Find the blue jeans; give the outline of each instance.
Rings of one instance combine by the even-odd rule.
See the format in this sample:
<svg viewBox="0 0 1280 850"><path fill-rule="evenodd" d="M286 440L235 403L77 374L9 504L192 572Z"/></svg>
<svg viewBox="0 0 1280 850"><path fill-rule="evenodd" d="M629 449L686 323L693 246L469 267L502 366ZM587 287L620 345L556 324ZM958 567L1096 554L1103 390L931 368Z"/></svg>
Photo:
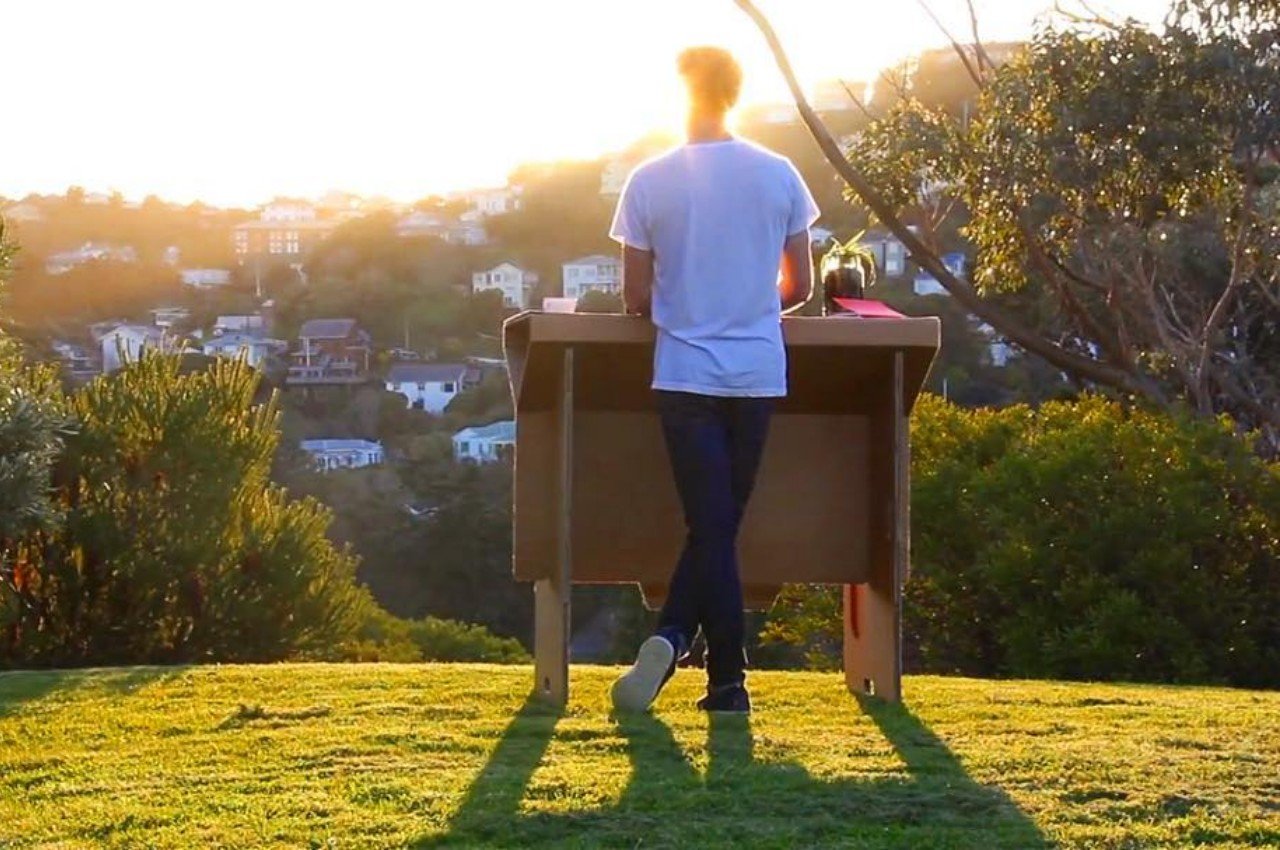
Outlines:
<svg viewBox="0 0 1280 850"><path fill-rule="evenodd" d="M710 687L743 683L745 676L743 597L735 541L764 449L774 398L726 398L658 390L658 404L664 436L686 522L687 536L659 619L658 632L676 644L678 655L688 651L700 626L707 644L707 670Z"/></svg>

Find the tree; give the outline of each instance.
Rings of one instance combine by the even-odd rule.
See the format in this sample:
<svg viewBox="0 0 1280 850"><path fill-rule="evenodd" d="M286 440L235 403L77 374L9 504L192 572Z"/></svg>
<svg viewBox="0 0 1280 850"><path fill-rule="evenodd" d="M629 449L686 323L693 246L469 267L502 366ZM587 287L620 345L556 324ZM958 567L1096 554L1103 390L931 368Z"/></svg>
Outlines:
<svg viewBox="0 0 1280 850"><path fill-rule="evenodd" d="M209 660L270 660L297 654L327 654L353 636L363 594L353 582L355 560L325 539L329 513L313 500L294 500L267 479L278 435L275 404L254 405L258 376L242 362L218 362L205 371L181 374L176 357L148 356L120 372L94 381L70 399L78 430L69 439L54 479L65 516L55 528L25 540L20 570L0 587L0 650L0 664L99 664Z"/></svg>
<svg viewBox="0 0 1280 850"><path fill-rule="evenodd" d="M65 433L65 425L51 371L24 367L18 345L4 333L4 326L0 322L0 587L14 583L23 540L36 531L50 526L56 515L56 508L51 498L50 474ZM0 218L0 288L15 248L5 240L4 223Z"/></svg>
<svg viewBox="0 0 1280 850"><path fill-rule="evenodd" d="M912 669L969 675L1214 682L1273 687L1280 682L1280 470L1261 460L1222 423L1130 409L1093 395L1076 401L969 411L923 395L912 418L912 487L913 568L903 607L906 654ZM812 664L835 661L842 633L838 589L791 587L770 614L769 636L805 648Z"/></svg>
<svg viewBox="0 0 1280 850"><path fill-rule="evenodd" d="M998 69L976 37L970 47L952 40L956 55L981 92L970 120L909 97L860 136L847 158L806 102L775 33L750 0L736 0L761 28L790 85L806 125L851 189L960 304L1014 343L1087 384L1119 391L1171 410L1187 404L1204 418L1225 412L1241 430L1262 430L1262 449L1280 451L1280 230L1276 225L1279 195L1266 162L1276 155L1280 66L1274 51L1274 6L1233 0L1184 0L1172 9L1162 34L1133 24L1077 19L1042 29L1025 51ZM964 231L977 250L971 283L943 267L935 234L942 217L928 213L958 208L969 217Z"/></svg>

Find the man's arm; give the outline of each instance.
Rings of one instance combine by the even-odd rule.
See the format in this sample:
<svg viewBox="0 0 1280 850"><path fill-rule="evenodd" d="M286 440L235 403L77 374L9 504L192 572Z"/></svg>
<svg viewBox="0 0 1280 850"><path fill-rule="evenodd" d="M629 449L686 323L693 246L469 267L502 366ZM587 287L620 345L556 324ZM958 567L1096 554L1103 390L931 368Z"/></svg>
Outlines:
<svg viewBox="0 0 1280 850"><path fill-rule="evenodd" d="M623 266L622 285L624 306L628 314L643 316L649 316L651 312L652 289L654 277L654 255L653 251L638 249L626 244L623 249Z"/></svg>
<svg viewBox="0 0 1280 850"><path fill-rule="evenodd" d="M813 272L810 235L807 228L800 232L789 236L784 244L781 266L781 278L779 285L783 313L789 313L798 309L808 302L813 293Z"/></svg>

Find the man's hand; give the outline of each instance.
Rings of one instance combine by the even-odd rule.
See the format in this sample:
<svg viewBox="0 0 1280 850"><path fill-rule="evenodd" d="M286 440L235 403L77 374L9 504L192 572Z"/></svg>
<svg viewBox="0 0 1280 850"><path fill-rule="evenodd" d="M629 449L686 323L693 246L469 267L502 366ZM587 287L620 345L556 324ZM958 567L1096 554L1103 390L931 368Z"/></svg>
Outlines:
<svg viewBox="0 0 1280 850"><path fill-rule="evenodd" d="M624 306L628 314L648 317L651 313L652 289L654 278L654 255L652 251L638 249L630 246L623 246L623 265L622 286Z"/></svg>
<svg viewBox="0 0 1280 850"><path fill-rule="evenodd" d="M784 245L781 266L781 278L779 285L783 313L789 313L798 309L808 302L813 293L813 271L810 235L808 229L788 237Z"/></svg>

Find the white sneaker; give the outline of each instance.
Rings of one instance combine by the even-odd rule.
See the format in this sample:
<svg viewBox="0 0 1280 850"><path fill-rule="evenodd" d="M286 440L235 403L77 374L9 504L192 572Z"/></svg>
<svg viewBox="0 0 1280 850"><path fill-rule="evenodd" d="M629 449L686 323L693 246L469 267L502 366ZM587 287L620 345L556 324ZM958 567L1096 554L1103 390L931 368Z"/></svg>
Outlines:
<svg viewBox="0 0 1280 850"><path fill-rule="evenodd" d="M665 637L654 635L645 640L640 646L636 661L630 669L615 681L611 689L611 700L616 711L636 713L646 711L674 672L676 656L675 648Z"/></svg>

